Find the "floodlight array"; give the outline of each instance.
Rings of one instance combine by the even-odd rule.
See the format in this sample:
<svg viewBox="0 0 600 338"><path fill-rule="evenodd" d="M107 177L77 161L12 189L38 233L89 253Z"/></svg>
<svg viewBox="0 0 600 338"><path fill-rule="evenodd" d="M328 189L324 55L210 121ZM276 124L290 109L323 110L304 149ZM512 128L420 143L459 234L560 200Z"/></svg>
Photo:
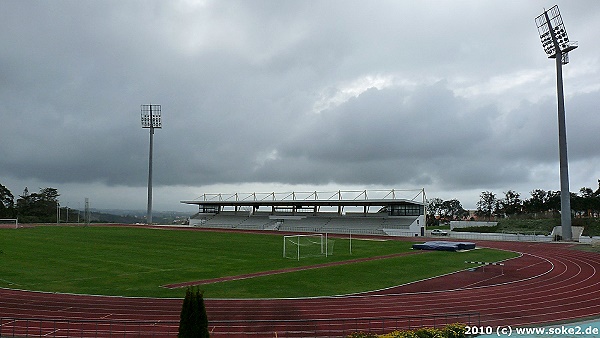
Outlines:
<svg viewBox="0 0 600 338"><path fill-rule="evenodd" d="M162 128L161 115L161 105L141 105L141 122L143 128Z"/></svg>
<svg viewBox="0 0 600 338"><path fill-rule="evenodd" d="M572 45L569 41L569 39L565 29L564 30L564 25L561 24L561 26L555 27L553 29L557 42L561 51L565 51L569 49ZM556 54L555 46L549 30L546 31L546 32L540 35L541 40L544 50L549 56Z"/></svg>
<svg viewBox="0 0 600 338"><path fill-rule="evenodd" d="M557 5L556 5L536 18L536 22L542 45L546 54L552 57L556 57L557 52L556 48L558 47L560 52L565 53L577 47L576 42L570 42ZM562 61L564 61L568 62L568 56Z"/></svg>

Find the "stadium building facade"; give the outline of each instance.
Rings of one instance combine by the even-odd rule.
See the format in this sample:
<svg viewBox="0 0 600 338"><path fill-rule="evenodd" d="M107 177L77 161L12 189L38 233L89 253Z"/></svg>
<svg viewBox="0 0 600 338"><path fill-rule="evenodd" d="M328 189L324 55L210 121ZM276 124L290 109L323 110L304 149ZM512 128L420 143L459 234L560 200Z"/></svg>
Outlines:
<svg viewBox="0 0 600 338"><path fill-rule="evenodd" d="M246 229L297 232L345 233L401 236L425 236L425 213L426 201L424 189L418 190L392 190L339 191L333 192L246 193L222 194L205 194L194 200L182 201L180 203L198 205L198 212L190 218L189 224L196 227Z"/></svg>

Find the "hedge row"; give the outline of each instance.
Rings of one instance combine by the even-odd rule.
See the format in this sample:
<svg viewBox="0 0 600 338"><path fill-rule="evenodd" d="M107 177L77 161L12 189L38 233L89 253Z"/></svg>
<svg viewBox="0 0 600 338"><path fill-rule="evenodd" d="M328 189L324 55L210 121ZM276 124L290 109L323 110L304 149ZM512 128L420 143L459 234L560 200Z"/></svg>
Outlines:
<svg viewBox="0 0 600 338"><path fill-rule="evenodd" d="M368 333L359 332L351 334L346 338L466 338L466 330L464 324L451 324L441 328L425 328L410 330L395 331L387 334L379 335Z"/></svg>

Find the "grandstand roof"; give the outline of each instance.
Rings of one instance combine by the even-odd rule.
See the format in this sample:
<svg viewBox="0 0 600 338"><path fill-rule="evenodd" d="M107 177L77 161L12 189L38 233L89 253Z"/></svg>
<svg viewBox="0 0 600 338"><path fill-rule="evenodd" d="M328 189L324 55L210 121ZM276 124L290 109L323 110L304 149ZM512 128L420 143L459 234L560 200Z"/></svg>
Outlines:
<svg viewBox="0 0 600 338"><path fill-rule="evenodd" d="M231 206L346 206L382 206L400 204L411 204L424 205L424 190L393 190L336 191L338 192L301 192L279 193L211 194L205 194L194 200L184 200L180 203L198 205ZM412 191L414 198L400 198L399 195L405 196ZM368 197L373 195L373 199Z"/></svg>

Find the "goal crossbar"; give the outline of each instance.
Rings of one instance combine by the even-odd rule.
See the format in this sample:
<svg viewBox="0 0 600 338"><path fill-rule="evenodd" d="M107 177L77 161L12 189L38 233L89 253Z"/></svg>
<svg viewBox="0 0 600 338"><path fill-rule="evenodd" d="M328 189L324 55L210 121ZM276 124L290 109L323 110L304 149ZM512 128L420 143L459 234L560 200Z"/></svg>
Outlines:
<svg viewBox="0 0 600 338"><path fill-rule="evenodd" d="M307 252L312 253L312 255L323 255L328 256L328 245L327 234L298 234L294 235L283 235L283 258L295 258L298 260ZM294 252L294 256L288 255L293 248ZM313 249L308 249L308 247L313 247ZM302 251L301 248L305 248Z"/></svg>
<svg viewBox="0 0 600 338"><path fill-rule="evenodd" d="M0 225L7 224L14 225L15 228L18 228L18 219L16 218L0 218Z"/></svg>

